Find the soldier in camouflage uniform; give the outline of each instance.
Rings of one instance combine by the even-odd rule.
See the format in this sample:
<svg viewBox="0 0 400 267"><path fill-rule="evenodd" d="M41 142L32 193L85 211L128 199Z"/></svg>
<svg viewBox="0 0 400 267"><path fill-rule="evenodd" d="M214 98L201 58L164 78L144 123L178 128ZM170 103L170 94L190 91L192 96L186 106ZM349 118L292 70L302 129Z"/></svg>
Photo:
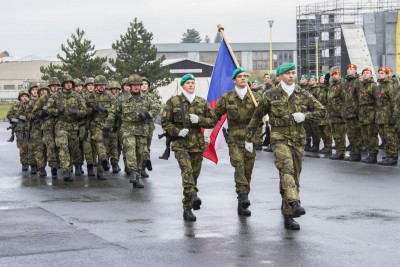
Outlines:
<svg viewBox="0 0 400 267"><path fill-rule="evenodd" d="M57 88L60 84L58 78L53 77L48 80L49 85L47 91L45 86L40 89L41 96L36 103L33 109L34 114L41 120L41 130L43 134L42 141L45 147L45 153L47 158L48 164L51 169L52 180L58 178L57 168L58 162L57 148L56 150L54 127L55 129L55 118L47 114L47 105L50 98L56 91L57 93Z"/></svg>
<svg viewBox="0 0 400 267"><path fill-rule="evenodd" d="M324 118L319 121L318 122L318 126L323 142L324 145L322 149L318 151L319 153L326 154L331 154L332 152L332 136L329 121L326 113ZM320 74L319 79L319 89L316 98L320 103L326 107L327 105L327 100L329 85L329 79L330 75L328 73L327 77L326 74ZM327 78L327 82L325 82L325 75Z"/></svg>
<svg viewBox="0 0 400 267"><path fill-rule="evenodd" d="M377 158L379 142L378 135L378 127L375 123L375 117L376 111L375 107L376 101L376 89L377 85L373 79L372 73L373 73L371 69L367 68L362 71L363 81L362 81L358 98L359 108L358 112L358 117L360 125L363 144L365 144L367 148L368 154L367 158L363 159L362 162L371 164L377 162Z"/></svg>
<svg viewBox="0 0 400 267"><path fill-rule="evenodd" d="M87 165L88 176L95 176L94 169L94 165L96 161L97 152L96 154L95 144L92 144L90 130L89 131L92 114L86 114L86 116L80 120L84 121L84 126L79 128L79 136L82 143L82 148L83 152ZM95 88L94 83L94 77L90 77L85 80L83 95L86 105L86 98L93 93Z"/></svg>
<svg viewBox="0 0 400 267"><path fill-rule="evenodd" d="M109 163L107 155L107 148L109 143L110 133L110 127L105 127L105 120L107 119L108 115L115 106L115 99L113 95L108 91L106 91L107 79L102 75L97 75L94 80L95 89L94 93L88 95L86 101L88 112L88 114L91 114L90 128L90 132L92 143L96 144L96 149L98 160L102 164L97 166L97 180L106 180L106 178L103 171L109 169Z"/></svg>
<svg viewBox="0 0 400 267"><path fill-rule="evenodd" d="M25 131L26 116L20 113L21 108L24 102L29 101L29 93L25 90L21 90L18 95L18 102L15 102L11 107L6 116L10 123L16 123L17 125L15 129L15 133L17 141L16 142L19 150L20 162L22 166L22 171L28 171L29 167L28 148L28 142Z"/></svg>
<svg viewBox="0 0 400 267"><path fill-rule="evenodd" d="M264 115L269 114L271 129L271 142L275 157L275 165L279 171L280 181L280 190L282 198L282 210L284 217L285 228L296 230L300 230L300 225L292 219L305 214L305 210L300 204L299 192L300 184L300 175L302 167L303 156L306 139L306 134L303 126L305 121L316 121L324 117L325 113L325 108L308 92L295 85L295 65L291 62L286 62L280 66L279 73L281 80L281 84L265 93L259 103L247 128L245 146L248 151L252 151L252 141Z"/></svg>
<svg viewBox="0 0 400 267"><path fill-rule="evenodd" d="M119 146L120 148L118 133L118 120L115 120L114 125L112 125L111 130L108 147L107 150L107 154L110 159L112 167L112 171L113 173L117 173L121 170L118 164L119 160L120 152ZM117 101L117 96L118 98L121 88L121 84L117 81L111 81L109 84L110 91L114 98L114 101Z"/></svg>
<svg viewBox="0 0 400 267"><path fill-rule="evenodd" d="M123 102L118 101L115 109L111 110L106 121L106 129L110 129L119 115L121 116L121 128L120 128L124 153L126 157L127 172L129 173L131 182L135 188L143 188L144 186L140 180L141 176L141 169L147 148L147 143L146 138L148 134L148 128L147 121L152 119L159 111L154 108L151 102L146 95L141 94L140 89L142 82L141 76L134 74L129 77L128 82L131 88L131 95Z"/></svg>
<svg viewBox="0 0 400 267"><path fill-rule="evenodd" d="M398 141L398 137L396 127L396 123L398 123L399 117L399 113L398 92L395 91L394 85L389 76L390 70L386 67L381 67L378 69L379 83L376 90L376 111L375 122L379 127L379 132L385 141L385 148L386 156L383 160L378 162L379 165L386 165L388 166L397 165L398 153L397 155Z"/></svg>
<svg viewBox="0 0 400 267"><path fill-rule="evenodd" d="M334 139L336 147L336 154L330 157L331 160L343 160L345 155L346 131L346 121L345 98L345 94L341 80L340 69L334 69L331 74L332 76L332 83L328 89L327 102L327 106L326 106L328 118L331 125L332 135ZM324 81L327 83L327 76Z"/></svg>
<svg viewBox="0 0 400 267"><path fill-rule="evenodd" d="M128 78L124 78L122 81L121 85L121 89L122 89L117 98L117 103L121 103L127 101L129 97L130 99L131 93L131 88L129 84L128 83ZM116 120L117 131L119 140L119 153L123 155L124 167L124 171L127 175L128 174L126 161L126 157L122 148L122 137L120 129L121 125L121 114L119 114L117 119Z"/></svg>
<svg viewBox="0 0 400 267"><path fill-rule="evenodd" d="M46 113L50 116L56 117L55 134L55 140L59 153L59 157L64 181L71 182L74 180L70 177L71 164L77 164L76 159L80 156L76 154L78 152L77 147L79 146L78 139L78 119L84 117L86 114L86 107L85 103L77 93L73 91L74 84L73 79L70 75L64 75L61 80L62 89L51 96L48 102Z"/></svg>
<svg viewBox="0 0 400 267"><path fill-rule="evenodd" d="M351 150L350 156L344 160L349 161L361 161L361 142L360 133L361 131L359 123L358 114L358 103L360 91L360 82L357 75L356 76L357 66L354 64L349 64L347 67L347 74L343 87L345 94L346 118L346 124L347 130L346 130L350 144Z"/></svg>
<svg viewBox="0 0 400 267"><path fill-rule="evenodd" d="M321 136L318 125L319 121L315 121L313 122L305 122L305 129L307 129L307 126L310 132L309 133L312 139L312 145L310 149L309 148L309 152L318 152L319 148L319 144L320 142ZM309 85L308 89L310 94L317 98L318 92L319 94L319 89L317 83L317 77L314 75L310 75L309 80Z"/></svg>
<svg viewBox="0 0 400 267"><path fill-rule="evenodd" d="M305 122L303 126L306 132L306 141L305 150L306 152L310 152L311 146L311 141L312 137L311 132L311 127L309 123L310 122ZM303 74L300 76L299 87L307 91L309 91L309 78L307 74Z"/></svg>
<svg viewBox="0 0 400 267"><path fill-rule="evenodd" d="M227 142L229 147L230 163L235 169L234 175L238 204L237 215L250 216L251 212L248 208L251 204L248 196L250 189L251 178L255 160L255 151L250 152L246 151L244 145L246 128L251 119L256 106L251 97L246 86L248 75L243 68L239 67L232 73L232 79L235 84L235 88L224 94L218 101L214 110L215 114L214 122L217 123L225 113L227 114L228 130L228 138ZM255 135L250 141L256 144L258 144L260 137ZM258 101L260 95L254 95L256 101ZM256 132L259 133L259 128L263 125L259 124Z"/></svg>
<svg viewBox="0 0 400 267"><path fill-rule="evenodd" d="M265 91L262 87L261 89L260 82L257 80L253 80L251 83L250 88L254 96L255 94L256 96L256 98L259 99L263 96L262 95ZM262 149L262 145L263 141L262 139L263 127L258 128L258 132L256 134L259 138L258 142L256 144L256 151L261 151Z"/></svg>
<svg viewBox="0 0 400 267"><path fill-rule="evenodd" d="M150 150L153 133L155 129L154 121L153 120L149 120L147 121L149 132L147 138L147 152L145 156L144 157L144 165L143 163L141 174L143 178L148 178L149 176L146 172L145 170L146 166L149 171L153 170L152 169L152 166L150 158ZM161 110L161 98L157 90L158 89L153 89L150 93L150 82L146 77L142 77L142 81L143 81L141 88L141 92L142 94L146 94L152 103L156 108L156 109ZM157 117L160 114L156 114Z"/></svg>
<svg viewBox="0 0 400 267"><path fill-rule="evenodd" d="M186 74L181 79L180 84L183 89L181 95L171 97L167 102L163 109L161 117L163 129L173 138L172 147L181 170L183 193L183 219L190 221L196 221L196 216L193 214L192 209L196 210L200 209L201 200L197 195L198 190L197 186L197 181L200 174L205 146L205 140L201 128L212 128L215 124L213 120L213 112L205 99L195 95L195 77L191 74Z"/></svg>
<svg viewBox="0 0 400 267"><path fill-rule="evenodd" d="M79 144L78 148L80 150L75 153L79 154L79 156L76 160L77 164L75 166L75 176L80 176L84 174L83 167L84 161L83 140L85 136L86 128L85 130L86 125L86 121L85 118L80 118L79 120L78 118L78 123L79 131L78 129L79 139ZM74 91L80 96L83 101L85 101L85 98L83 93L84 85L83 81L79 78L75 78L74 81L75 86L74 87Z"/></svg>
<svg viewBox="0 0 400 267"><path fill-rule="evenodd" d="M272 88L274 85L273 86L272 74L268 73L265 73L264 76L264 91L266 91Z"/></svg>

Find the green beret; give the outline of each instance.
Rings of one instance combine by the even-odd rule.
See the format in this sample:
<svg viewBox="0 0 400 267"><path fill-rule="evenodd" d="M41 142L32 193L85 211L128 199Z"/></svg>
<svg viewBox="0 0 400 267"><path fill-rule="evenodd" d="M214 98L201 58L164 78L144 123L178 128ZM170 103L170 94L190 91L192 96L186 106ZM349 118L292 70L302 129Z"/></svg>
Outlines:
<svg viewBox="0 0 400 267"><path fill-rule="evenodd" d="M252 83L252 84L257 83L259 84L261 82L257 80L253 80Z"/></svg>
<svg viewBox="0 0 400 267"><path fill-rule="evenodd" d="M319 78L326 75L325 73L321 73L320 75L319 73Z"/></svg>
<svg viewBox="0 0 400 267"><path fill-rule="evenodd" d="M234 80L239 73L245 72L245 71L242 67L238 67L237 70L236 68L232 75L232 80Z"/></svg>
<svg viewBox="0 0 400 267"><path fill-rule="evenodd" d="M290 70L295 70L295 66L293 62L284 62L283 64L278 67L277 71L277 75L283 74L284 73Z"/></svg>
<svg viewBox="0 0 400 267"><path fill-rule="evenodd" d="M194 75L190 74L185 74L181 79L180 83L181 87L187 80L195 80L195 79Z"/></svg>
<svg viewBox="0 0 400 267"><path fill-rule="evenodd" d="M316 80L317 80L317 77L314 75L310 75L309 79L310 78L311 79L312 78Z"/></svg>
<svg viewBox="0 0 400 267"><path fill-rule="evenodd" d="M302 74L301 77L302 78L310 79L309 78L307 74Z"/></svg>

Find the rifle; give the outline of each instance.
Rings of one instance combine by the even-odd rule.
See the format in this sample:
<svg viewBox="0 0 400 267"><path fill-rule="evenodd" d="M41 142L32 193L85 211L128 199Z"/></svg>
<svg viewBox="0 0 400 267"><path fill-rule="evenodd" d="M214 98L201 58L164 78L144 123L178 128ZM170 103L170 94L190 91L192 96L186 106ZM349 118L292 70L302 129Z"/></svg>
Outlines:
<svg viewBox="0 0 400 267"><path fill-rule="evenodd" d="M170 156L170 147L172 140L171 136L165 132L166 133L160 134L158 136L158 138L161 139L164 137L166 138L166 148L162 156L159 157L159 159L161 159L168 160Z"/></svg>
<svg viewBox="0 0 400 267"><path fill-rule="evenodd" d="M18 119L13 119L15 118L11 119L10 126L6 129L9 130L11 129L11 136L9 140L6 141L9 142L14 142L15 136L15 128L17 127Z"/></svg>
<svg viewBox="0 0 400 267"><path fill-rule="evenodd" d="M225 139L226 143L228 143L228 133L226 128L224 126L222 129L223 135Z"/></svg>
<svg viewBox="0 0 400 267"><path fill-rule="evenodd" d="M270 129L267 121L266 125L266 129L264 133L263 133L261 137L262 139L265 135L265 138L262 145L265 146L269 146L270 144L270 132L271 134Z"/></svg>
<svg viewBox="0 0 400 267"><path fill-rule="evenodd" d="M180 95L178 96L181 110L182 120L184 130L186 127L187 129L185 114L184 106L182 100L182 95Z"/></svg>

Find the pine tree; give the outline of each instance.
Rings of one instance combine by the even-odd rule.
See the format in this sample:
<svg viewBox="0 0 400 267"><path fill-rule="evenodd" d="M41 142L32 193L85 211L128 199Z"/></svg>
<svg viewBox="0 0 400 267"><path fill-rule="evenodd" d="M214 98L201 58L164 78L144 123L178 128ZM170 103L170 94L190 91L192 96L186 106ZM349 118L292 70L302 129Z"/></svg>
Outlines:
<svg viewBox="0 0 400 267"><path fill-rule="evenodd" d="M221 32L217 32L215 38L214 39L214 43L221 43L222 41L222 37L220 33Z"/></svg>
<svg viewBox="0 0 400 267"><path fill-rule="evenodd" d="M181 44L182 43L200 43L202 41L200 35L198 31L194 29L187 29L185 33L182 34Z"/></svg>
<svg viewBox="0 0 400 267"><path fill-rule="evenodd" d="M84 31L77 28L76 33L71 35L71 40L67 40L67 45L61 44L61 49L65 55L64 57L57 53L57 58L61 61L60 65L51 64L46 67L41 66L40 70L42 73L42 79L47 79L54 76L59 77L66 73L70 74L72 77L77 78L84 79L88 77L93 77L97 75L106 75L106 68L105 64L108 58L103 58L95 57L95 46L91 44L91 40L84 39Z"/></svg>
<svg viewBox="0 0 400 267"><path fill-rule="evenodd" d="M120 36L120 40L115 41L112 45L112 48L116 51L117 55L116 59L110 59L109 62L112 66L110 70L113 78L116 79L121 80L135 73L148 78L152 84L152 88L167 85L172 82L174 76L170 72L169 67L163 67L162 63L165 59L165 55L158 59L156 59L157 51L156 47L150 43L153 38L153 34L147 31L141 21L138 21L136 17L130 24L126 33Z"/></svg>

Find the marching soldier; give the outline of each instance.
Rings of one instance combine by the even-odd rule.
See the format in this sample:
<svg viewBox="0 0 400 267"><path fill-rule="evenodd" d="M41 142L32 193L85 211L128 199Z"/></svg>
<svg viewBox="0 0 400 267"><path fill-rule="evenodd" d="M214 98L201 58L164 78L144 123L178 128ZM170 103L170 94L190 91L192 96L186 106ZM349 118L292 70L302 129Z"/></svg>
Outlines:
<svg viewBox="0 0 400 267"><path fill-rule="evenodd" d="M251 216L251 211L247 208L251 205L249 198L251 178L255 160L255 151L247 151L244 145L246 128L251 119L256 106L251 97L246 86L248 78L248 75L243 68L239 67L232 73L232 79L235 84L235 88L221 96L214 110L215 114L214 124L216 124L224 114L227 114L228 130L228 139L227 141L229 149L230 161L235 170L234 177L238 202L238 207L237 209L238 215L247 216ZM257 144L260 138L255 134L248 142ZM256 102L260 96L254 95ZM261 126L260 123L257 128L258 133Z"/></svg>
<svg viewBox="0 0 400 267"><path fill-rule="evenodd" d="M77 164L76 159L80 156L76 154L78 145L78 119L84 117L86 113L86 107L85 103L77 93L73 91L74 84L73 79L70 75L64 75L61 80L61 85L62 89L56 93L52 95L48 102L46 113L50 116L56 117L55 134L55 141L59 152L59 156L61 167L63 180L66 182L74 182L70 175L71 164Z"/></svg>
<svg viewBox="0 0 400 267"><path fill-rule="evenodd" d="M323 142L324 145L322 149L318 151L319 153L326 154L331 154L332 152L332 136L328 119L327 114L326 114L323 119L321 119L318 123L319 132L320 132ZM325 83L325 74L320 74L319 77L319 89L316 98L320 103L326 107L327 105L327 100L329 85L329 77L327 83Z"/></svg>
<svg viewBox="0 0 400 267"><path fill-rule="evenodd" d="M280 190L282 198L282 210L284 217L284 223L286 229L299 230L301 226L293 219L306 213L303 207L301 207L299 194L300 184L300 174L302 167L303 156L306 139L306 135L303 125L305 121L316 121L324 117L325 109L310 93L295 85L295 65L291 62L286 62L280 66L278 74L281 79L281 84L265 93L255 111L247 128L245 147L250 153L252 150L252 141L264 115L269 114L269 121L271 125L271 142L275 156L275 165L279 171L280 181Z"/></svg>
<svg viewBox="0 0 400 267"><path fill-rule="evenodd" d="M273 83L273 79L272 74L268 73L265 73L264 76L264 87L265 85L264 89L266 89L263 91L266 91L270 89L274 86Z"/></svg>
<svg viewBox="0 0 400 267"><path fill-rule="evenodd" d="M83 140L85 136L86 129L86 122L85 118L81 118L78 120L79 134L79 144L78 149L80 150L75 153L79 154L79 158L75 160L78 162L75 166L75 176L80 176L84 174L83 167L84 161ZM83 95L84 84L82 80L78 78L75 78L74 81L75 86L74 87L74 91L80 96L83 101L85 101L84 94Z"/></svg>
<svg viewBox="0 0 400 267"><path fill-rule="evenodd" d="M88 176L95 176L94 169L94 165L96 161L96 156L95 144L92 144L90 130L89 130L92 117L92 114L86 114L86 116L80 119L85 122L84 126L79 128L79 134L82 144L82 148L83 152L87 165ZM94 83L94 77L90 77L85 80L83 94L84 100L87 106L86 100L94 91L95 88Z"/></svg>
<svg viewBox="0 0 400 267"><path fill-rule="evenodd" d="M120 147L118 133L118 120L119 119L115 120L114 124L111 129L107 154L110 159L113 173L117 173L121 170L118 164L119 160L120 152ZM121 90L121 86L119 82L115 81L113 81L109 83L110 91L114 98L114 102L115 100L116 102L119 95Z"/></svg>
<svg viewBox="0 0 400 267"><path fill-rule="evenodd" d="M197 180L200 174L203 157L203 153L205 149L205 139L200 127L207 128L212 128L216 124L213 121L213 112L205 99L196 96L195 89L195 77L191 74L186 74L181 79L180 84L183 90L181 95L171 97L167 102L163 109L161 117L163 129L173 138L172 145L172 149L178 162L181 172L184 197L182 201L184 210L183 215L184 220L191 221L196 221L196 217L191 210L200 210L201 200L197 195L198 190L197 185Z"/></svg>
<svg viewBox="0 0 400 267"><path fill-rule="evenodd" d="M306 131L308 129L310 135L312 139L312 145L309 149L309 152L318 152L319 149L320 137L321 139L318 125L319 121L316 121L312 122L305 122ZM308 83L309 85L308 89L310 94L316 98L319 92L319 89L317 83L317 77L314 75L310 75Z"/></svg>

